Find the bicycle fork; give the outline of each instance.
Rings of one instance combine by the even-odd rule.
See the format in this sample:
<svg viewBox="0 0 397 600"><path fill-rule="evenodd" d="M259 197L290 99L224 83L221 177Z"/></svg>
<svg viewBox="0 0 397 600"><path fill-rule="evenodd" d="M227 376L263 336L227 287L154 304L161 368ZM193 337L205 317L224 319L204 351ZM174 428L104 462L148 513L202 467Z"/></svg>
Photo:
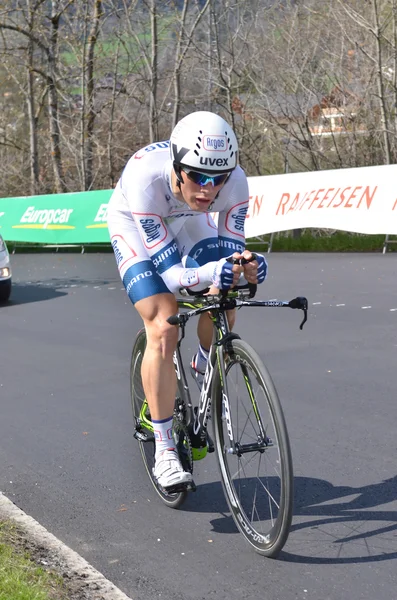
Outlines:
<svg viewBox="0 0 397 600"><path fill-rule="evenodd" d="M230 342L233 339L240 339L239 335L227 332L225 336L216 341L218 366L220 375L222 396L222 418L225 422L230 445L224 449L226 453L236 455L239 457L246 453L257 452L264 453L266 449L273 445L272 440L267 436L264 428L253 388L247 367L238 358L234 353L233 348ZM242 444L235 439L235 434L233 430L229 397L228 393L226 373L226 363L228 355L237 362L239 362L250 401L254 415L258 425L258 431L257 440L254 442Z"/></svg>

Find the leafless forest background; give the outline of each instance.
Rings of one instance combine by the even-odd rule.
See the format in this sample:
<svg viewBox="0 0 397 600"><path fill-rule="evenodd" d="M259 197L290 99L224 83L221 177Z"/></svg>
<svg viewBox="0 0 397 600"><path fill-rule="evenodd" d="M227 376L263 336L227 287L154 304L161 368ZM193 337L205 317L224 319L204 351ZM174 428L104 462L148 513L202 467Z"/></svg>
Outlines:
<svg viewBox="0 0 397 600"><path fill-rule="evenodd" d="M141 146L167 138L176 121L193 110L213 110L223 115L235 128L241 147L240 160L248 176L297 171L328 169L395 163L397 156L397 0L48 0L0 0L0 197L113 188L127 159Z"/></svg>

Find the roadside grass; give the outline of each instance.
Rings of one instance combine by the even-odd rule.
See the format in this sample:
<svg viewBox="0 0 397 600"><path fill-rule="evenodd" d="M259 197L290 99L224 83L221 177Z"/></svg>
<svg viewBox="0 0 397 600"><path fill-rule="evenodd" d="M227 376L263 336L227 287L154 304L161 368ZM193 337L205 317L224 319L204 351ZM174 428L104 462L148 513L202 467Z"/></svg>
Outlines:
<svg viewBox="0 0 397 600"><path fill-rule="evenodd" d="M67 600L67 591L62 577L39 566L33 559L29 552L24 549L22 540L23 536L13 523L6 521L0 521L0 600Z"/></svg>

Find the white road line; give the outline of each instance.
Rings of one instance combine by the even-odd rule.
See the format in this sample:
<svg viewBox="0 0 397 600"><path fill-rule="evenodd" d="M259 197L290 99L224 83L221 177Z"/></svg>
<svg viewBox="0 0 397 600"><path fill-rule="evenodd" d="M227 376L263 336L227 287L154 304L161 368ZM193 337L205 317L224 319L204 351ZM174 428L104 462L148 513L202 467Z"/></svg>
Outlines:
<svg viewBox="0 0 397 600"><path fill-rule="evenodd" d="M321 305L321 302L315 302L313 303L311 304L313 305Z"/></svg>
<svg viewBox="0 0 397 600"><path fill-rule="evenodd" d="M390 309L390 312L394 312L397 311L397 308L394 308Z"/></svg>
<svg viewBox="0 0 397 600"><path fill-rule="evenodd" d="M132 600L127 596L109 580L108 580L82 557L58 539L30 516L25 513L14 504L0 492L0 515L1 519L14 521L23 529L33 542L47 549L51 555L55 555L57 558L62 570L68 572L73 577L73 572L81 578L84 584L84 588L93 592L93 596L106 600Z"/></svg>
<svg viewBox="0 0 397 600"><path fill-rule="evenodd" d="M364 306L360 307L364 310L366 309L370 309L373 307L371 306Z"/></svg>
<svg viewBox="0 0 397 600"><path fill-rule="evenodd" d="M338 307L345 306L347 305L343 304L337 304L336 306Z"/></svg>

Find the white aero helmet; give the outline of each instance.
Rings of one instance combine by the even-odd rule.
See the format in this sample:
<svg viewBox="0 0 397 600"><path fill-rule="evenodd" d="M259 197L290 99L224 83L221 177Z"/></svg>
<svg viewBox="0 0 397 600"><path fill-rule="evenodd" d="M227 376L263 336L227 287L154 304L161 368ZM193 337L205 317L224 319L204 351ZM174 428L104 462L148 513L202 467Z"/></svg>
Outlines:
<svg viewBox="0 0 397 600"><path fill-rule="evenodd" d="M185 167L191 170L212 175L229 173L237 166L238 150L238 145L236 137L230 125L219 115L206 111L198 111L188 115L179 121L172 132L170 140L170 150L174 168L179 180L181 170Z"/></svg>

